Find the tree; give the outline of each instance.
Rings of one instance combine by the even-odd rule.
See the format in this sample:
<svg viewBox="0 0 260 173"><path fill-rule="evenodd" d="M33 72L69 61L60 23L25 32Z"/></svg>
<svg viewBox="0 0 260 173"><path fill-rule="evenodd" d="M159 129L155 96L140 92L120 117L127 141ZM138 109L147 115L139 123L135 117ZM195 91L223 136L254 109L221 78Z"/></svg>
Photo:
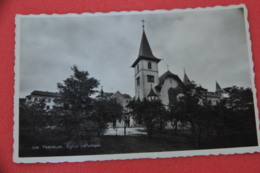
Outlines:
<svg viewBox="0 0 260 173"><path fill-rule="evenodd" d="M19 104L19 146L22 150L19 150L21 155L28 154L30 153L30 149L34 146L41 144L45 141L46 137L45 132L44 133L45 128L48 123L47 118L47 113L45 109L46 107L44 100L42 99L35 102L24 99L20 99Z"/></svg>
<svg viewBox="0 0 260 173"><path fill-rule="evenodd" d="M226 104L229 109L236 110L245 110L252 109L253 105L254 107L253 98L253 94L251 89L250 88L246 88L233 86L234 87L231 87L225 88L225 92L227 93L229 97Z"/></svg>
<svg viewBox="0 0 260 173"><path fill-rule="evenodd" d="M165 111L164 105L162 104L161 100L149 100L145 98L141 101L137 100L138 101L131 101L129 105L129 106L132 110L132 113L138 121L146 126L147 134L149 138L153 135L154 128L157 126L159 127L164 123L162 123Z"/></svg>
<svg viewBox="0 0 260 173"><path fill-rule="evenodd" d="M232 86L234 87L224 88L225 92L228 94L228 98L215 107L215 115L216 115L214 123L215 129L218 135L219 139L223 141L226 146L249 146L256 145L257 143L256 129L255 114L252 89L247 88Z"/></svg>
<svg viewBox="0 0 260 173"><path fill-rule="evenodd" d="M252 92L250 88L246 88L238 87L234 86L223 90L226 92L224 93L230 97L222 99L217 105L212 105L209 103L205 102L202 104L198 104L199 102L195 99L200 97L200 88L195 87L197 95L187 94L185 103L187 104L187 112L189 116L189 121L191 124L195 147L199 148L203 147L202 138L206 147L205 143L210 140L218 138L214 145L211 141L211 145L221 147L248 146L257 144L255 117L253 100L253 96Z"/></svg>
<svg viewBox="0 0 260 173"><path fill-rule="evenodd" d="M202 97L202 93L205 89L201 88L203 87L198 86L193 82L183 86L183 93L185 94L170 105L169 106L169 119L172 124L173 125L175 134L177 134L178 124L179 122L183 125L189 124L191 128L193 142L195 147L199 147L203 131L204 132L208 132L208 128L212 127L211 126L210 123L211 125L210 113L211 105L210 105L206 103L202 104L201 102L203 98Z"/></svg>
<svg viewBox="0 0 260 173"><path fill-rule="evenodd" d="M80 113L83 114L88 114L93 108L93 98L90 97L97 92L94 88L97 88L99 84L98 80L89 77L89 73L86 71L79 71L77 67L75 65L70 69L75 73L61 83L58 83L57 86L58 87L60 96L61 96L58 100L59 105L65 110L69 110L70 112L76 116Z"/></svg>
<svg viewBox="0 0 260 173"><path fill-rule="evenodd" d="M62 121L59 128L63 129L63 134L67 136L69 140L73 140L75 142L79 142L84 141L89 142L92 137L97 135L98 124L93 116L93 107L94 99L90 97L97 92L95 89L100 83L94 78L89 77L89 73L86 71L80 71L75 65L70 69L73 71L73 75L63 81L63 83L58 83L57 86L59 90L60 98L56 100L58 106L53 110L62 117Z"/></svg>
<svg viewBox="0 0 260 173"><path fill-rule="evenodd" d="M115 124L117 119L120 119L123 112L123 107L115 100L117 99L99 99L94 102L94 118L97 122L98 124L98 135L100 136L104 131L107 127L108 123L113 123L113 127L116 128Z"/></svg>
<svg viewBox="0 0 260 173"><path fill-rule="evenodd" d="M168 119L171 123L174 129L175 136L177 133L178 127L178 123L185 124L186 124L188 120L187 119L187 107L186 100L185 96L183 96L179 98L174 104L170 105L169 104L168 115Z"/></svg>

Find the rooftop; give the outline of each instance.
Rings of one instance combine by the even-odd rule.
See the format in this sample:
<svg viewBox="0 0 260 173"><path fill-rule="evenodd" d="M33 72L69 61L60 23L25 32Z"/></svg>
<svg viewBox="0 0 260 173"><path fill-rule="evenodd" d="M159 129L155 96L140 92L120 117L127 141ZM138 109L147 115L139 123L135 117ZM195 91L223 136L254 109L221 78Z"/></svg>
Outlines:
<svg viewBox="0 0 260 173"><path fill-rule="evenodd" d="M36 90L32 92L31 95L34 96L39 96L54 97L60 97L60 94L56 92L41 91L38 91Z"/></svg>
<svg viewBox="0 0 260 173"><path fill-rule="evenodd" d="M135 67L140 60L143 59L151 61L154 61L158 63L161 59L156 58L153 54L151 49L147 38L144 30L143 29L143 33L140 46L139 53L138 57L132 65L131 67Z"/></svg>

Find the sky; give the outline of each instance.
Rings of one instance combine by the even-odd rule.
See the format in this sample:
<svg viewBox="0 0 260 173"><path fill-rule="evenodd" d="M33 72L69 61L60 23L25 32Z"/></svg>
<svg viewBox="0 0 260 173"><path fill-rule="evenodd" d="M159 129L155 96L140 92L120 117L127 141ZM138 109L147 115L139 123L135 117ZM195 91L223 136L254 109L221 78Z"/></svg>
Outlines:
<svg viewBox="0 0 260 173"><path fill-rule="evenodd" d="M20 20L20 50L19 54L20 60L20 98L30 94L34 90L57 92L57 83L62 82L72 74L71 67L76 64L80 70L88 71L91 77L98 79L100 83L99 90L102 85L105 92L114 92L118 91L134 96L134 69L130 67L138 56L142 32L142 24L141 19L145 19L145 31L153 53L155 57L162 59L159 63L159 76L167 71L167 65L169 66L169 70L183 79L184 71L184 67L189 78L210 91L215 91L215 81L217 80L222 88L236 85L243 87L251 87L251 77L250 73L248 49L243 9L237 8L231 9L188 11L141 12L129 13L125 14L119 13L100 15L102 14L88 15L78 15L68 16L64 15L56 16L23 16Z"/></svg>

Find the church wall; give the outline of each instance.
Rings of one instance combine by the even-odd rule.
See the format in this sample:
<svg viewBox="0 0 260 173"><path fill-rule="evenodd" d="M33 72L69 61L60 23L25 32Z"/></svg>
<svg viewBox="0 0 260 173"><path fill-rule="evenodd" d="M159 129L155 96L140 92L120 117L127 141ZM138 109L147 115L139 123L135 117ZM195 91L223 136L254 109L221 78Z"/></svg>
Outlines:
<svg viewBox="0 0 260 173"><path fill-rule="evenodd" d="M140 71L140 60L137 65L135 67L135 76L134 81L135 79L134 83L135 81L135 94L136 100L138 96L139 98L142 93L142 82L143 84ZM141 84L137 85L137 80L138 76L140 79L140 83ZM139 66L139 70L138 72L138 68Z"/></svg>
<svg viewBox="0 0 260 173"><path fill-rule="evenodd" d="M135 77L135 94L136 100L139 96L139 98L143 97L143 79L142 74L140 71ZM141 84L137 85L137 80L138 76L140 79L140 83Z"/></svg>
<svg viewBox="0 0 260 173"><path fill-rule="evenodd" d="M152 69L148 69L148 60L140 60L138 64L136 65L135 69L136 73L135 78L135 91L136 99L138 96L141 100L142 99L148 95L150 91L151 87L151 83L152 85L154 90L154 88L157 84L158 86L159 81L158 70L158 66L156 62L154 62L150 61L152 66ZM153 75L154 77L154 82L152 83L148 82L147 79L147 75ZM139 77L140 79L140 84L141 85L137 86L137 82L136 79ZM137 72L137 65L139 65L139 72Z"/></svg>
<svg viewBox="0 0 260 173"><path fill-rule="evenodd" d="M134 67L135 71L135 76L138 72L138 67L140 62ZM139 71L140 71L140 70L139 69Z"/></svg>
<svg viewBox="0 0 260 173"><path fill-rule="evenodd" d="M154 73L158 73L158 64L155 62L151 61L150 60L152 67L151 69L148 69L148 63L149 61L147 60L141 60L136 64L135 69L135 75L139 74L137 73L141 71L143 70L148 71L153 71ZM138 70L138 65L139 67L139 71Z"/></svg>
<svg viewBox="0 0 260 173"><path fill-rule="evenodd" d="M154 90L155 90L154 88L157 84L158 86L159 76L158 78L158 73L155 74L154 72L150 71L144 71L143 74L144 85L144 89L145 91L144 95L146 98L149 93L151 89L151 84ZM149 83L147 80L147 75L153 75L154 77L154 81L153 83Z"/></svg>
<svg viewBox="0 0 260 173"><path fill-rule="evenodd" d="M167 78L164 82L161 89L160 95L160 99L161 99L163 104L166 105L170 104L169 103L168 91L170 88L174 88L173 89L177 87L178 86L178 82L175 80L171 78Z"/></svg>
<svg viewBox="0 0 260 173"><path fill-rule="evenodd" d="M148 63L149 61L147 60L142 60L138 63L140 63L141 69L148 70L156 71L158 74L158 64L156 62L150 61L151 63L152 67L152 69L148 69Z"/></svg>

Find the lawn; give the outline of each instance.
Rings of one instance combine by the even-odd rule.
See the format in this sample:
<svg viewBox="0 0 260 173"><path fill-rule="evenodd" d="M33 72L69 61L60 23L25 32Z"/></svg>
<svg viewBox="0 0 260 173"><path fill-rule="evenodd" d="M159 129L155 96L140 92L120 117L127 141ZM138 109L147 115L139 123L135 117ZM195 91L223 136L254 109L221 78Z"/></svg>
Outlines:
<svg viewBox="0 0 260 173"><path fill-rule="evenodd" d="M174 134L173 130L166 130L162 131L155 132L153 136L149 138L145 135L119 136L113 136L109 135L100 137L100 147L88 147L82 148L82 147L70 149L64 147L62 148L57 147L53 149L54 148L44 148L40 145L39 149L35 149L27 148L20 146L20 157L48 156L58 156L81 155L87 155L110 154L131 153L152 152L172 151L183 150L206 149L221 148L237 147L246 146L252 146L253 143L249 145L231 141L242 141L235 139L228 138L230 139L219 140L215 136L209 138L203 137L200 145L197 149L194 145L194 141L191 134L191 131L187 130L183 130L178 132L178 134Z"/></svg>
<svg viewBox="0 0 260 173"><path fill-rule="evenodd" d="M84 148L64 149L66 148L60 149L61 148L55 149L44 149L43 150L41 146L40 149L36 150L21 148L20 157L37 156L52 156L75 155L84 155L107 154L131 153L148 152L154 152L167 151L182 150L193 149L192 142L189 138L187 134L183 133L184 134L176 135L163 134L161 135L155 135L149 139L146 135L130 136L101 136L101 147L92 148Z"/></svg>

